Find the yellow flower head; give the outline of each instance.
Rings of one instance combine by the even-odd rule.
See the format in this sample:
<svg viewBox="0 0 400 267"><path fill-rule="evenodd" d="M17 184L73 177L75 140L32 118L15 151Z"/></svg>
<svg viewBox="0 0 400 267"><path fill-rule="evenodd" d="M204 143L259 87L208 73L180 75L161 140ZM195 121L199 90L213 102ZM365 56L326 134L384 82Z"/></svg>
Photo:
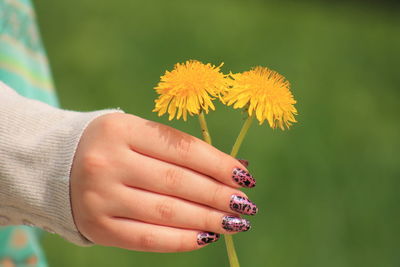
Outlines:
<svg viewBox="0 0 400 267"><path fill-rule="evenodd" d="M222 99L222 93L226 91L228 86L226 75L220 72L220 68L223 64L216 66L209 64L204 64L195 60L191 60L184 63L177 63L172 71L166 71L165 75L161 76L161 80L155 89L159 96L155 101L155 107L153 111L158 113L159 117L168 111L170 121L176 116L178 120L182 116L185 121L187 120L187 112L191 115L198 114L203 110L207 113L209 108L215 110L212 100L216 97Z"/></svg>
<svg viewBox="0 0 400 267"><path fill-rule="evenodd" d="M228 106L233 104L233 108L242 108L248 105L248 112L251 117L254 112L261 125L267 119L271 128L275 128L279 127L283 130L290 127L293 122L296 122L294 115L297 115L297 111L294 105L296 103L290 90L290 83L280 74L265 67L256 67L251 70L243 73L234 74L230 74L231 78L231 87L228 92L224 95L224 101L226 101Z"/></svg>

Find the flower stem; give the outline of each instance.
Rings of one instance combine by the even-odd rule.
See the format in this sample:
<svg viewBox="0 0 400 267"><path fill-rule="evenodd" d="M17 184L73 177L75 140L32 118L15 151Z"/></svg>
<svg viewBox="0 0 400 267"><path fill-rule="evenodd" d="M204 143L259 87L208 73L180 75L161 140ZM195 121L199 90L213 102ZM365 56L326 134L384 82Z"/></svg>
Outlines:
<svg viewBox="0 0 400 267"><path fill-rule="evenodd" d="M240 147L252 123L254 116L249 116L246 120L232 148L231 155L230 153L231 156L236 157L238 153ZM231 235L224 235L228 256L230 264L231 267L240 267L239 261L236 253L234 245L233 238Z"/></svg>
<svg viewBox="0 0 400 267"><path fill-rule="evenodd" d="M232 157L236 157L238 153L240 147L252 123L254 118L254 113L253 115L248 117L243 125L241 130L233 146L230 154Z"/></svg>
<svg viewBox="0 0 400 267"><path fill-rule="evenodd" d="M230 264L231 267L240 267L239 263L234 246L233 240L231 235L224 235L227 251L228 256ZM208 143L209 144L211 144L211 138L208 129L204 114L204 112L201 112L198 117L199 117L199 120L201 128L204 141Z"/></svg>
<svg viewBox="0 0 400 267"><path fill-rule="evenodd" d="M199 117L198 115L201 128L204 141L211 145L212 144L211 137L208 130L207 124L205 119L204 112L200 112Z"/></svg>
<svg viewBox="0 0 400 267"><path fill-rule="evenodd" d="M235 249L232 235L224 235L225 242L230 265L232 267L240 267L239 261ZM249 116L245 122L236 140L231 152L231 156L236 157L237 154L247 132L250 127L253 120L253 116ZM199 115L199 120L201 128L204 141L211 145L211 137L209 133L205 117L202 111Z"/></svg>
<svg viewBox="0 0 400 267"><path fill-rule="evenodd" d="M230 264L230 267L240 267L239 261L235 250L233 239L232 235L224 235L225 242L228 256Z"/></svg>

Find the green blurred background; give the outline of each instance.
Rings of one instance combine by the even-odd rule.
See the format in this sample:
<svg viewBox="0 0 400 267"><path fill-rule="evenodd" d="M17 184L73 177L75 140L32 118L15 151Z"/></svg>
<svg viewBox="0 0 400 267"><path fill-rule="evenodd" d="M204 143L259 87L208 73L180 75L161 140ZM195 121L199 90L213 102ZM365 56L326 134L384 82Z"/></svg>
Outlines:
<svg viewBox="0 0 400 267"><path fill-rule="evenodd" d="M225 61L224 71L240 72L257 65L267 66L281 73L291 81L299 112L298 123L288 131L272 130L266 126L253 125L239 156L250 161L250 170L258 179L257 189L245 191L261 208L259 215L251 219L254 227L250 232L236 235L235 240L242 266L307 267L373 267L400 266L400 161L397 153L400 148L399 100L400 94L400 7L388 1L285 1L206 0L200 1L166 0L142 1L71 0L67 1L35 0L44 42L47 48L62 106L74 110L92 110L118 106L127 112L174 126L183 131L199 136L199 127L195 118L186 123L159 118L151 112L156 94L152 89L166 69L171 69L176 62L195 59L216 64ZM44 244L51 266L228 266L223 242L219 242L199 251L177 254L142 253L97 246L89 248L76 247L56 236L47 235ZM242 113L219 105L216 112L207 117L216 147L228 152L242 123Z"/></svg>

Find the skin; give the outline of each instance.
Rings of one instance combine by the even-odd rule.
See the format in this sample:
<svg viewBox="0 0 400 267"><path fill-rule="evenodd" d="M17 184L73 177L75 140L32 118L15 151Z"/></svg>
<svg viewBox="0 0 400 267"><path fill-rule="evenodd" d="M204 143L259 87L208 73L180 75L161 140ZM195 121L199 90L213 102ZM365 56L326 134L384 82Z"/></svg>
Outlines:
<svg viewBox="0 0 400 267"><path fill-rule="evenodd" d="M233 234L222 228L222 217L230 215L241 217L230 209L229 204L232 195L246 196L232 179L232 169L237 168L247 169L239 161L209 145L199 139L167 126L140 118L132 115L116 113L101 116L90 123L84 132L76 152L71 172L71 202L75 222L80 232L90 240L97 244L141 251L164 252L177 252L194 250L204 247L197 244L197 235L201 232L212 232L226 234Z"/></svg>

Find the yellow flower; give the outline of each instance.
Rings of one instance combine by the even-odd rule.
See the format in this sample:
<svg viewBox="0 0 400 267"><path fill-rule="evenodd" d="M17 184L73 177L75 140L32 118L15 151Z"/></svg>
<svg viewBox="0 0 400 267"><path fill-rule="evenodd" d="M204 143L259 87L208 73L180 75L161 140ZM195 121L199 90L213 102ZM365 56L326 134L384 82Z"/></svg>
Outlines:
<svg viewBox="0 0 400 267"><path fill-rule="evenodd" d="M233 105L234 109L239 108L248 107L248 112L251 117L254 112L261 125L267 119L271 128L275 128L279 127L283 130L290 127L293 122L296 122L294 115L297 115L297 111L294 105L296 103L290 90L290 83L281 75L274 71L264 67L256 67L251 70L243 73L234 74L230 74L231 78L229 91L224 96L224 101L226 101L228 106Z"/></svg>
<svg viewBox="0 0 400 267"><path fill-rule="evenodd" d="M199 114L203 109L207 114L209 109L215 110L212 100L216 97L222 99L222 93L227 90L228 83L225 75L220 72L220 68L223 64L216 66L209 64L204 64L195 60L191 60L184 63L177 63L172 71L166 71L165 75L161 76L161 80L155 89L159 96L155 101L155 107L153 111L158 113L159 117L167 112L169 113L169 120L171 120L176 116L177 120L182 116L186 122L188 112L190 115Z"/></svg>

